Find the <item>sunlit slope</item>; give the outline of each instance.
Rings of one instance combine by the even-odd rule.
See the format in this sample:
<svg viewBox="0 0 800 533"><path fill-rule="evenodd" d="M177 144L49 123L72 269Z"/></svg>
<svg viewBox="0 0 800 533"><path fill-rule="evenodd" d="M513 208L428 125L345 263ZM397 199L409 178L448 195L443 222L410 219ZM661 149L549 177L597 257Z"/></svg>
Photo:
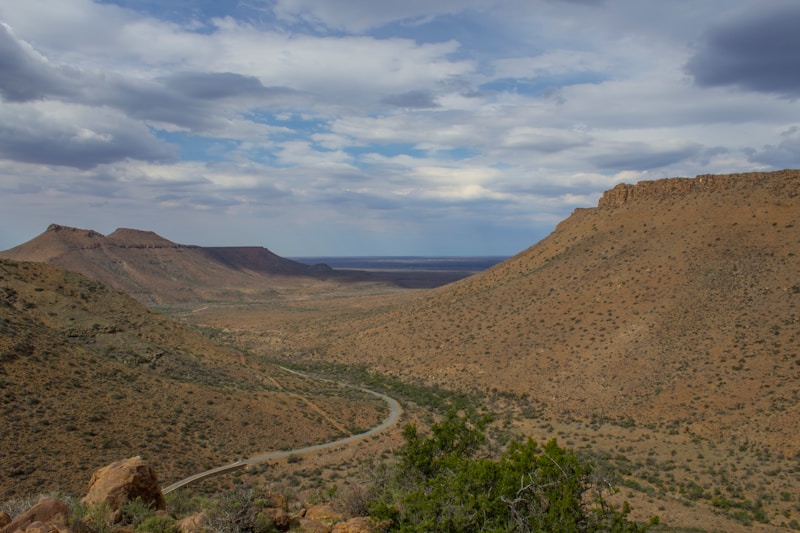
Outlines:
<svg viewBox="0 0 800 533"><path fill-rule="evenodd" d="M155 467L160 477L167 482L243 457L272 450L287 449L334 439L354 428L370 427L383 419L381 400L352 393L342 396L331 385L306 379L254 361L238 351L219 346L201 334L145 308L130 297L84 276L40 263L19 263L0 259L0 465L0 497L59 490L82 494L93 470L122 458L140 455Z"/></svg>
<svg viewBox="0 0 800 533"><path fill-rule="evenodd" d="M528 395L544 412L561 417L624 419L717 438L738 437L796 452L800 367L800 171L675 179L619 187L605 194L598 208L577 210L546 239L488 271L434 291L398 309L353 323L348 335L325 346L326 356L341 361L364 362L376 370L490 395L501 391Z"/></svg>
<svg viewBox="0 0 800 533"><path fill-rule="evenodd" d="M95 231L51 224L46 231L30 241L0 253L0 257L13 260L43 262L78 272L128 293L143 303L156 304L207 301L238 301L250 299L261 300L273 298L282 291L288 291L307 286L317 286L332 278L344 280L358 280L368 277L353 271L345 272L335 271L322 265L310 266L277 255L262 247L204 247L174 243L152 232L132 229L119 229L106 236Z"/></svg>

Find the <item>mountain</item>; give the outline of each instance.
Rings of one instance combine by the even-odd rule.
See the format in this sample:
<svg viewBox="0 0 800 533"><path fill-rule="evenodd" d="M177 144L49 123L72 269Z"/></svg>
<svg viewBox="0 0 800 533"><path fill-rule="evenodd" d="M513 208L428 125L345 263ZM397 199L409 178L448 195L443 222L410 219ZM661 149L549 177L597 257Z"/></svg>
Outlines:
<svg viewBox="0 0 800 533"><path fill-rule="evenodd" d="M95 469L125 457L141 456L152 464L165 484L209 468L268 451L291 448L331 440L356 427L371 427L383 418L384 403L367 395L335 395L336 388L245 357L240 351L220 346L200 333L144 307L129 296L83 275L45 264L0 260L0 481L0 496L4 499L57 490L80 494ZM67 230L57 241L68 249L76 243L103 242L102 235ZM151 234L150 245L164 247L170 244ZM46 245L43 256L53 252Z"/></svg>
<svg viewBox="0 0 800 533"><path fill-rule="evenodd" d="M766 447L789 458L798 454L800 388L800 170L668 179L618 186L603 195L596 208L578 209L544 240L495 267L455 283L431 291L405 305L342 325L337 333L314 348L328 360L363 364L379 373L477 393L487 399L503 395L524 398L551 420L606 420L691 434L701 439Z"/></svg>
<svg viewBox="0 0 800 533"><path fill-rule="evenodd" d="M268 298L278 290L288 287L302 285L317 280L321 283L332 279L344 281L371 280L370 274L353 271L336 271L324 265L310 266L281 257L262 247L204 247L176 244L152 232L132 229L118 229L107 236L92 230L79 229L52 224L39 236L14 248L0 253L0 258L48 263L75 271L124 291L144 303L167 303L210 300L241 300L251 298Z"/></svg>

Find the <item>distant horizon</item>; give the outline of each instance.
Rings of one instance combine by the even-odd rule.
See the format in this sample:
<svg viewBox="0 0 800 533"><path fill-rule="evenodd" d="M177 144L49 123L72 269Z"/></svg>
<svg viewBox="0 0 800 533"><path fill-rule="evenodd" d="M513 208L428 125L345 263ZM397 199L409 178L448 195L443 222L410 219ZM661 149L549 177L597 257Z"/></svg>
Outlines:
<svg viewBox="0 0 800 533"><path fill-rule="evenodd" d="M476 259L497 258L507 258L512 256L506 255L465 255L461 256L445 255L359 255L349 256L343 255L321 256L313 255L311 256L284 256L285 258L295 260L302 260L323 259L327 258L334 259L379 259L383 260L392 259L402 260L407 259L421 259L444 260Z"/></svg>
<svg viewBox="0 0 800 533"><path fill-rule="evenodd" d="M431 255L417 254L401 255L388 253L384 255L376 254L350 255L341 254L323 255L318 254L300 255L287 255L279 253L271 247L260 244L198 244L194 242L179 242L172 239L156 230L139 228L117 227L110 231L104 232L92 227L79 227L55 222L51 222L40 232L28 239L10 246L0 248L0 252L12 249L28 242L47 232L48 228L54 225L84 231L94 231L106 237L119 230L126 229L144 232L151 232L169 241L182 246L197 246L211 248L240 247L257 247L264 248L284 258L300 262L306 262L314 260L343 260L350 259L367 260L371 259L378 260L389 260L394 259L398 260L421 259L436 260L501 259L505 259L516 255L519 251L512 254L494 254L478 255L474 254L450 255L435 254Z"/></svg>

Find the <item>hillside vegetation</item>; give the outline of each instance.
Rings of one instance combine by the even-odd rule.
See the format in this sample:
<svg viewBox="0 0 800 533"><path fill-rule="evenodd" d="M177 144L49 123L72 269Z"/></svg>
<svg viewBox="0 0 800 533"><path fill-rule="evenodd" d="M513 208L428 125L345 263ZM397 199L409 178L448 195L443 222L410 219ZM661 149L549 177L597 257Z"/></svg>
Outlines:
<svg viewBox="0 0 800 533"><path fill-rule="evenodd" d="M81 493L94 470L121 458L140 455L154 466L166 483L246 456L331 440L381 422L386 406L374 397L305 378L245 358L240 352L222 347L201 334L145 308L129 296L83 276L47 265L0 260L0 464L0 498L58 490Z"/></svg>
<svg viewBox="0 0 800 533"><path fill-rule="evenodd" d="M146 305L181 304L201 302L246 302L301 298L348 294L355 288L361 291L437 286L464 277L468 273L460 272L399 273L388 271L374 272L346 269L334 269L322 263L309 265L279 256L264 247L254 246L206 247L174 243L151 231L121 228L106 236L92 229L82 229L52 224L42 234L9 250L0 251L0 258L22 261L42 262L74 271L123 291Z"/></svg>
<svg viewBox="0 0 800 533"><path fill-rule="evenodd" d="M266 314L254 308L203 314L195 320L229 329L243 345L309 364L357 366L404 381L472 393L502 417L506 426L543 442L555 435L586 453L610 458L623 476L627 496L641 519L657 514L667 522L693 527L751 530L761 521L775 526L799 524L798 477L800 470L800 274L800 170L781 172L669 179L619 186L604 194L597 208L576 210L544 240L495 267L447 286L421 293L357 301L337 309L295 305Z"/></svg>
<svg viewBox="0 0 800 533"><path fill-rule="evenodd" d="M197 333L136 305L132 300L81 277L40 265L5 263L0 287L3 432L0 452L14 491L47 483L66 449L71 469L85 470L144 448L169 474L194 468L187 461L243 453L271 434L253 421L266 419L293 443L313 427L320 438L345 424L365 426L370 415L325 391L330 418L294 410L292 419L273 420L286 400L280 386L290 378L255 361L266 358L383 383L388 390L434 391L438 397L468 398L497 416L490 432L498 442L519 437L567 445L580 461L593 460L623 491L611 499L619 506L630 500L633 519L643 523L655 517L671 527L732 532L800 529L800 321L800 224L800 170L670 179L617 186L603 195L597 208L577 210L543 241L488 270L452 284L428 291L402 291L387 285L351 285L343 292L320 291L312 285L292 285L280 298L254 293L238 303L206 303L192 310L162 306L172 316L246 349L241 353L213 345ZM403 512L438 513L408 487L409 493L383 494L384 516L413 528ZM310 459L302 468L332 482L339 473L320 469L331 457ZM426 480L448 495L452 475L479 463L455 463L442 480ZM419 393L415 421L433 422ZM317 390L307 382L292 385L306 398ZM352 465L360 459L341 449L336 456ZM9 445L19 432L24 436L22 452ZM469 500L458 503L459 513L478 508ZM319 426L298 423L311 417Z"/></svg>
<svg viewBox="0 0 800 533"><path fill-rule="evenodd" d="M378 371L489 394L498 390L528 395L541 409L560 417L631 419L636 423L669 426L702 436L762 443L789 454L796 455L800 424L796 411L800 397L800 289L800 171L769 174L714 177L708 187L699 186L705 178L668 180L618 188L606 193L598 208L577 210L545 240L488 271L431 292L409 304L360 322L352 335L342 335L325 346L326 353L340 361L366 362Z"/></svg>

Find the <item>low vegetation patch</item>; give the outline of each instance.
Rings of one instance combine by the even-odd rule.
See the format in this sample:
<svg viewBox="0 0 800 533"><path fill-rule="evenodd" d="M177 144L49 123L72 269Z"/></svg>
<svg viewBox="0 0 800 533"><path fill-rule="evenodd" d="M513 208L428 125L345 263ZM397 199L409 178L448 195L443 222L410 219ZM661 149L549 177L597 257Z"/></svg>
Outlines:
<svg viewBox="0 0 800 533"><path fill-rule="evenodd" d="M403 434L405 443L399 452L399 461L385 471L385 477L374 484L368 507L372 516L389 524L389 531L485 532L594 531L636 532L647 529L628 520L629 507L625 504L621 510L614 509L604 497L608 487L596 473L593 463L581 461L572 451L562 448L553 439L541 447L532 438L524 442L512 441L504 452L493 458L486 448L485 428L488 421L486 417L463 417L451 412L440 422L433 425L430 434L422 436L414 425L407 425Z"/></svg>

